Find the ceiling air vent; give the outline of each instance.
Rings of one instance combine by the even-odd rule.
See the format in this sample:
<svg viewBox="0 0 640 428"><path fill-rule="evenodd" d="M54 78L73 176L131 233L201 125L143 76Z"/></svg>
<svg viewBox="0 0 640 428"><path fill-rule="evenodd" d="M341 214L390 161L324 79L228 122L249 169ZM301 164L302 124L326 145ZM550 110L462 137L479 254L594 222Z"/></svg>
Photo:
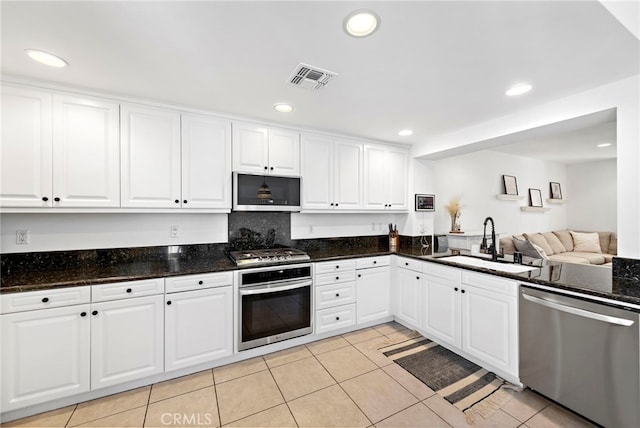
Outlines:
<svg viewBox="0 0 640 428"><path fill-rule="evenodd" d="M337 73L322 69L318 67L312 66L306 64L300 63L294 70L288 79L288 83L308 89L320 89L327 85L328 82L334 77L338 75Z"/></svg>

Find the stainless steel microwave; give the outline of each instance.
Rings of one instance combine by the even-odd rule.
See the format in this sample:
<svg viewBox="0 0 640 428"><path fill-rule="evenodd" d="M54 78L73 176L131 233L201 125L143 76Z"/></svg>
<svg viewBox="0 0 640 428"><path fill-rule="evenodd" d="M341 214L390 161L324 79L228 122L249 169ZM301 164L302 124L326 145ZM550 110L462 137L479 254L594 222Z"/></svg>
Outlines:
<svg viewBox="0 0 640 428"><path fill-rule="evenodd" d="M300 177L288 177L265 175L257 175L233 172L233 211L300 211Z"/></svg>

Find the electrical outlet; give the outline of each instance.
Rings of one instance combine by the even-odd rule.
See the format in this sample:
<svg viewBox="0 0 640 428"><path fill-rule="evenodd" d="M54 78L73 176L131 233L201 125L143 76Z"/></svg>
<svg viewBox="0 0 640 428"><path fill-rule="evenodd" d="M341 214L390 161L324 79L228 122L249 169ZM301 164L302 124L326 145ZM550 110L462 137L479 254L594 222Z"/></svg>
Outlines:
<svg viewBox="0 0 640 428"><path fill-rule="evenodd" d="M313 233L313 226L311 225L309 225L309 233Z"/></svg>
<svg viewBox="0 0 640 428"><path fill-rule="evenodd" d="M179 230L178 226L171 226L170 229L170 236L171 238L175 238L179 237Z"/></svg>
<svg viewBox="0 0 640 428"><path fill-rule="evenodd" d="M16 244L28 244L29 242L29 230L17 230L16 233Z"/></svg>

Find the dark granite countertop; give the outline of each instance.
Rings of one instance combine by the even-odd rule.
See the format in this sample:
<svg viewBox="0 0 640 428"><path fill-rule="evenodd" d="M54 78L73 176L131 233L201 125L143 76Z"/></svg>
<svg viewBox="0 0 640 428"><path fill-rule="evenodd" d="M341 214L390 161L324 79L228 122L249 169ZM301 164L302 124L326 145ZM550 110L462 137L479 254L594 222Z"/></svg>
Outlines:
<svg viewBox="0 0 640 428"><path fill-rule="evenodd" d="M11 267L4 266L0 286L0 293L18 292L146 279L227 271L239 269L228 257L221 245L205 245L193 250L170 253L169 247L163 247L142 257L131 257L129 253L114 254L110 252L108 258L90 252L67 265L59 266L52 260L39 261L39 266L32 266L33 262L26 258L19 263L12 259ZM571 291L590 296L600 297L618 302L640 305L640 281L636 278L626 279L613 277L610 267L570 264L531 259L525 261L537 267L532 271L519 274L507 273L462 265L448 261L445 254L429 255L426 251L416 247L402 248L396 253L391 253L383 242L370 241L365 245L309 246L305 249L313 262L396 254L402 256L466 269L548 287L559 291Z"/></svg>

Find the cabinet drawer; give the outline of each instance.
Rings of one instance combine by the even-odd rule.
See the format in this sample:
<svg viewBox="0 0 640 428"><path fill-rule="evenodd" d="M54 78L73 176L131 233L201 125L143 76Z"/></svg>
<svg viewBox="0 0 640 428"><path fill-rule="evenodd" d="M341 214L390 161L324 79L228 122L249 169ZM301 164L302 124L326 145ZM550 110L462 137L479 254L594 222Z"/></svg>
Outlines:
<svg viewBox="0 0 640 428"><path fill-rule="evenodd" d="M315 276L315 285L319 286L338 283L342 283L351 281L355 281L355 270L348 271L342 271L338 272L319 275Z"/></svg>
<svg viewBox="0 0 640 428"><path fill-rule="evenodd" d="M144 280L105 284L96 285L92 287L91 296L91 302L97 302L124 299L134 297L146 296L160 294L164 294L164 279L159 278L155 279Z"/></svg>
<svg viewBox="0 0 640 428"><path fill-rule="evenodd" d="M356 302L355 301L356 295L356 291L355 282L348 282L346 283L341 283L330 285L315 287L315 305L316 309L323 309Z"/></svg>
<svg viewBox="0 0 640 428"><path fill-rule="evenodd" d="M376 257L371 257L359 259L356 260L356 269L362 269L383 266L388 266L390 263L390 256L380 256Z"/></svg>
<svg viewBox="0 0 640 428"><path fill-rule="evenodd" d="M233 272L223 272L219 273L183 276L170 278L165 278L166 293L182 291L188 291L198 289L203 289L216 287L233 285Z"/></svg>
<svg viewBox="0 0 640 428"><path fill-rule="evenodd" d="M418 272L422 272L425 262L420 261L413 259L401 257L396 257L395 265L398 267L411 270Z"/></svg>
<svg viewBox="0 0 640 428"><path fill-rule="evenodd" d="M57 289L4 294L0 296L0 313L10 313L64 306L68 306L86 303L90 303L91 291L91 286L82 286L80 287L72 287Z"/></svg>
<svg viewBox="0 0 640 428"><path fill-rule="evenodd" d="M316 311L316 324L315 333L318 334L345 327L355 325L356 309L355 303L347 305Z"/></svg>
<svg viewBox="0 0 640 428"><path fill-rule="evenodd" d="M435 263L427 263L429 262L423 264L423 272L426 274L444 279L451 281L458 282L460 281L461 275L460 269L439 265Z"/></svg>
<svg viewBox="0 0 640 428"><path fill-rule="evenodd" d="M518 286L517 282L504 279L493 276L466 271L462 272L462 283L465 284L474 286L485 290L499 293L511 296L517 296L518 292Z"/></svg>
<svg viewBox="0 0 640 428"><path fill-rule="evenodd" d="M343 271L348 270L354 270L356 265L356 260L350 259L348 260L339 260L331 262L323 262L315 264L315 274L323 274L327 273Z"/></svg>

